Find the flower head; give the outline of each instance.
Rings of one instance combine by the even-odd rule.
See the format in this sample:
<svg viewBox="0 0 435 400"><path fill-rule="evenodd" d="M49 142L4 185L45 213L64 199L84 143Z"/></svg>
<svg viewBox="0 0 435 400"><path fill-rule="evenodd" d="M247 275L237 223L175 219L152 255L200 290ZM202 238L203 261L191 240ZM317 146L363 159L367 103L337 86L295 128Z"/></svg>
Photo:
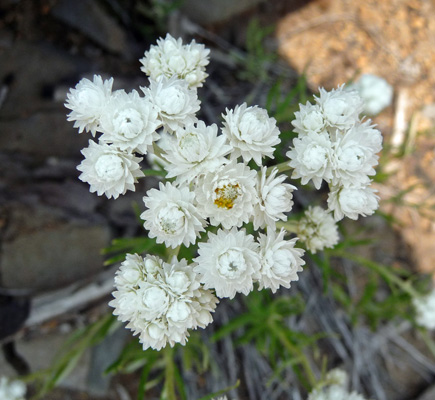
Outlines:
<svg viewBox="0 0 435 400"><path fill-rule="evenodd" d="M127 254L126 259L116 273L115 282L116 291L112 294L115 299L108 304L115 309L113 313L123 322L129 321L127 328L131 329L135 335L138 334L144 349L151 347L159 350L168 343L172 346L176 343L185 344L189 335L188 330L206 326L212 319L210 313L214 311L218 301L210 291L203 289L199 282L196 274L184 259L180 261L174 260L169 264L154 256L147 256L143 258L136 254Z"/></svg>
<svg viewBox="0 0 435 400"><path fill-rule="evenodd" d="M191 123L186 125L186 127L177 129L175 137L168 145L164 157L168 162L166 169L168 172L168 178L177 177L177 183L191 182L195 178L202 174L214 171L228 160L224 157L231 151L231 147L225 143L225 136L218 136L218 130L216 125L206 126L203 121L199 121L195 124Z"/></svg>
<svg viewBox="0 0 435 400"><path fill-rule="evenodd" d="M244 164L234 161L213 172L209 172L200 177L195 190L198 207L205 216L210 218L210 224L217 226L221 223L224 228L230 229L233 225L239 227L244 223L248 222L252 215L257 196L255 188L256 176L256 171L252 170Z"/></svg>
<svg viewBox="0 0 435 400"><path fill-rule="evenodd" d="M165 185L159 182L159 190L151 188L143 199L147 210L141 214L141 218L145 221L144 225L145 229L149 230L149 237L157 237L157 243L164 243L168 246L175 248L182 243L186 246L195 243L197 237L200 231L204 231L205 221L201 216L194 204L194 193L189 191L188 187L176 187L168 182Z"/></svg>
<svg viewBox="0 0 435 400"><path fill-rule="evenodd" d="M336 186L332 187L328 196L328 210L333 212L334 218L337 221L341 220L345 216L354 220L358 219L359 215L365 216L373 214L378 207L378 203L379 197L375 194L376 190L369 187L370 186L355 184L357 185L348 187Z"/></svg>
<svg viewBox="0 0 435 400"><path fill-rule="evenodd" d="M85 78L81 79L74 89L70 89L70 91L67 95L67 101L64 106L72 111L68 115L68 121L75 121L74 127L79 129L79 134L84 130L89 131L94 135L99 128L100 122L100 118L105 111L105 108L110 98L112 92L113 78L103 81L100 75L94 75L93 82Z"/></svg>
<svg viewBox="0 0 435 400"><path fill-rule="evenodd" d="M293 204L293 196L292 192L297 188L295 186L282 182L286 179L285 175L276 176L278 172L276 168L272 170L271 174L267 177L267 168L263 167L261 171L258 175L257 183L258 201L254 206L253 220L254 228L256 230L260 227L270 226L273 229L275 229L275 223L279 220L285 220L287 215L283 214L291 211Z"/></svg>
<svg viewBox="0 0 435 400"><path fill-rule="evenodd" d="M295 129L293 130L301 135L311 132L319 133L325 129L325 122L321 107L317 104L314 105L308 102L305 104L307 105L299 104L299 111L295 111L295 119L291 122Z"/></svg>
<svg viewBox="0 0 435 400"><path fill-rule="evenodd" d="M337 226L332 215L319 206L312 207L310 206L305 212L303 217L298 221L297 234L300 239L305 245L310 252L314 253L325 248L331 248L338 243L339 239Z"/></svg>
<svg viewBox="0 0 435 400"><path fill-rule="evenodd" d="M247 235L244 229L240 230L234 228L230 231L219 229L217 234L209 233L207 243L202 242L198 244L198 252L199 256L193 260L198 264L194 269L200 276L200 282L203 283L205 288L211 288L215 290L217 296L221 298L226 297L233 298L237 292L247 295L253 288L253 281L258 278L259 264L258 245L254 240L253 235Z"/></svg>
<svg viewBox="0 0 435 400"><path fill-rule="evenodd" d="M0 379L0 399L5 400L25 400L26 389L26 385L22 381L16 380L11 380L6 377L2 376Z"/></svg>
<svg viewBox="0 0 435 400"><path fill-rule="evenodd" d="M273 159L274 146L281 142L279 136L280 132L276 125L276 120L269 117L266 110L258 107L259 106L249 107L244 102L241 106L236 106L234 110L226 110L226 114L223 114L224 124L222 131L234 149L231 156L235 158L241 155L246 163L253 158L257 165L262 165L261 159L266 156Z"/></svg>
<svg viewBox="0 0 435 400"><path fill-rule="evenodd" d="M428 329L435 329L435 290L433 290L428 294L421 297L415 297L412 302L416 312L416 320L418 325L424 327Z"/></svg>
<svg viewBox="0 0 435 400"><path fill-rule="evenodd" d="M393 87L384 79L375 75L369 74L363 74L354 84L348 87L357 91L363 100L364 104L364 113L371 115L376 115L391 104L393 96Z"/></svg>
<svg viewBox="0 0 435 400"><path fill-rule="evenodd" d="M128 93L120 89L112 95L101 117L101 129L103 133L99 140L112 144L121 150L136 151L146 155L147 149L159 137L156 131L160 123L157 118L157 112L151 103L145 98L141 98L136 90Z"/></svg>
<svg viewBox="0 0 435 400"><path fill-rule="evenodd" d="M209 62L209 56L210 50L205 48L203 44L198 44L194 41L184 46L181 39L175 39L168 33L165 38L159 38L156 45L152 45L140 61L142 64L141 70L151 78L155 80L163 75L169 78L175 76L179 79L185 80L191 88L201 87L207 76L205 69Z"/></svg>
<svg viewBox="0 0 435 400"><path fill-rule="evenodd" d="M160 119L165 129L173 132L178 128L190 123L194 123L196 120L195 114L200 108L200 103L195 89L190 89L186 82L175 77L169 78L165 76L160 76L157 80L151 79L149 88L141 88L142 90L156 108Z"/></svg>
<svg viewBox="0 0 435 400"><path fill-rule="evenodd" d="M90 192L96 192L99 196L104 193L108 198L112 197L116 199L121 194L125 194L127 190L136 190L134 185L137 181L137 178L144 176L140 168L139 163L142 159L131 154L106 144L98 144L90 140L89 146L81 151L85 158L77 168L81 172L79 179L90 184Z"/></svg>
<svg viewBox="0 0 435 400"><path fill-rule="evenodd" d="M259 284L259 290L266 288L270 288L274 294L280 286L290 288L290 282L295 281L299 279L297 273L302 271L302 267L305 263L301 258L305 251L294 247L297 240L297 238L289 240L284 240L285 231L281 230L277 235L275 230L267 230L267 235L259 233L260 257L261 267L260 272L260 276L258 280Z"/></svg>

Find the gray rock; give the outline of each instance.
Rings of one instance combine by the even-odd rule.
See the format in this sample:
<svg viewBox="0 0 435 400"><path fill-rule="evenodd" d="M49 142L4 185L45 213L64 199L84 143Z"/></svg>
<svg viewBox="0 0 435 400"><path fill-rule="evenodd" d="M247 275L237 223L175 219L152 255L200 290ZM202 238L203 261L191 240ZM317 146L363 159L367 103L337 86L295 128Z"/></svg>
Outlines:
<svg viewBox="0 0 435 400"><path fill-rule="evenodd" d="M69 219L62 210L39 205L34 206L21 204L3 208L3 214L7 213L5 232L2 243L2 250L0 268L0 285L6 288L15 289L27 289L31 292L56 288L60 287L84 278L90 277L102 270L103 260L101 254L101 249L109 244L110 238L110 230L104 220L89 221L84 219Z"/></svg>
<svg viewBox="0 0 435 400"><path fill-rule="evenodd" d="M129 55L129 46L126 34L112 17L101 7L97 1L93 0L83 0L79 1L73 0L59 0L51 11L54 16L60 20L77 29L93 40L105 49L115 53Z"/></svg>

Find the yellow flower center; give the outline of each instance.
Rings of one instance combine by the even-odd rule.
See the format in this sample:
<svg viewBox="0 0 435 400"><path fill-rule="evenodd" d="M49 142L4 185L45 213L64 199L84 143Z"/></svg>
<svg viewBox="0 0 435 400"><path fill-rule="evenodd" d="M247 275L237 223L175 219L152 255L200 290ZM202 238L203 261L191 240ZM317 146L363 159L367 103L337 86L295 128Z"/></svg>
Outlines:
<svg viewBox="0 0 435 400"><path fill-rule="evenodd" d="M232 184L224 185L215 189L216 198L215 198L214 202L218 207L223 208L229 209L233 208L235 201L241 193L241 189L238 183L236 184Z"/></svg>

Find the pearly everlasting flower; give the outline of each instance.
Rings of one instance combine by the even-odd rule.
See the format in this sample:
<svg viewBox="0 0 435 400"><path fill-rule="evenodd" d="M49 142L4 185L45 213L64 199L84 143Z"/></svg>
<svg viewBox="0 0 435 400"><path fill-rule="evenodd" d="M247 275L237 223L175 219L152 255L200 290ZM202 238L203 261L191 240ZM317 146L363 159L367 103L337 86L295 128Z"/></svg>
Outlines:
<svg viewBox="0 0 435 400"><path fill-rule="evenodd" d="M313 207L310 206L305 212L303 217L299 220L296 233L299 238L310 252L315 253L324 249L325 248L333 248L339 241L338 228L332 215L317 205Z"/></svg>
<svg viewBox="0 0 435 400"><path fill-rule="evenodd" d="M189 88L187 83L174 77L169 79L164 76L160 76L157 80L150 79L150 84L149 88L141 88L142 90L156 108L160 119L165 129L172 132L179 128L190 123L196 122L195 114L200 108L200 102L197 95L197 90Z"/></svg>
<svg viewBox="0 0 435 400"><path fill-rule="evenodd" d="M25 400L26 390L26 385L22 381L16 380L11 380L6 377L2 376L0 379L0 399L5 400Z"/></svg>
<svg viewBox="0 0 435 400"><path fill-rule="evenodd" d="M166 169L168 172L168 178L177 177L177 183L191 182L195 178L201 174L214 171L228 160L224 157L233 149L226 144L224 135L218 136L218 129L216 125L206 126L203 121L199 121L195 124L191 123L184 128L177 129L174 140L169 142L164 157L168 162Z"/></svg>
<svg viewBox="0 0 435 400"><path fill-rule="evenodd" d="M237 107L233 110L226 109L226 114L222 115L225 121L223 125L222 131L225 136L234 149L230 156L234 158L242 156L246 163L253 158L257 165L262 165L262 158L266 156L273 159L274 146L281 142L279 136L280 132L276 125L276 120L268 116L267 111L257 106L251 107L247 107L246 102Z"/></svg>
<svg viewBox="0 0 435 400"><path fill-rule="evenodd" d="M375 152L378 148L377 144L378 138L369 139L366 134L380 132L371 128L369 133L366 129L359 129L356 127L352 127L345 133L334 143L332 160L333 176L331 183L334 185L348 186L357 184L366 185L371 181L369 177L376 174L374 167L378 162L378 157Z"/></svg>
<svg viewBox="0 0 435 400"><path fill-rule="evenodd" d="M182 39L175 39L168 32L165 39L161 38L157 40L157 45L152 45L140 61L142 64L141 70L151 78L155 80L163 75L169 78L175 76L179 79L185 80L191 88L201 87L207 76L205 69L209 62L209 56L210 50L205 48L203 44L197 44L194 39L190 44L183 45Z"/></svg>
<svg viewBox="0 0 435 400"><path fill-rule="evenodd" d="M338 385L331 385L327 387L319 389L315 389L308 395L308 400L366 400L363 396L354 391L350 392L342 386Z"/></svg>
<svg viewBox="0 0 435 400"><path fill-rule="evenodd" d="M415 309L416 313L416 321L418 325L424 327L428 329L435 329L435 290L433 290L425 296L413 298L412 303Z"/></svg>
<svg viewBox="0 0 435 400"><path fill-rule="evenodd" d="M295 281L299 279L297 273L302 271L302 266L306 263L301 259L305 250L294 248L295 244L298 239L284 240L285 230L281 230L277 235L274 229L267 229L267 235L259 233L260 257L260 261L261 265L258 289L270 288L274 294L280 286L290 288L290 282Z"/></svg>
<svg viewBox="0 0 435 400"><path fill-rule="evenodd" d="M159 137L155 130L159 127L158 115L156 110L148 100L139 96L138 92L134 90L128 94L123 90L118 90L112 95L101 117L101 130L104 134L100 137L100 141L112 144L121 150L131 151L136 151L142 154L147 154L147 148Z"/></svg>
<svg viewBox="0 0 435 400"><path fill-rule="evenodd" d="M68 121L74 121L74 127L79 129L80 134L83 130L90 131L94 136L99 127L101 115L105 112L105 108L112 92L113 78L103 81L100 75L94 75L93 82L85 78L81 79L74 89L70 89L70 91L67 95L67 101L64 106L72 111L68 115Z"/></svg>
<svg viewBox="0 0 435 400"><path fill-rule="evenodd" d="M218 301L212 293L204 289L199 282L196 274L184 259L180 261L173 259L171 263L166 263L154 256L147 256L143 258L136 254L127 254L126 259L116 273L115 282L116 290L113 294L114 298L109 304L114 309L113 313L123 322L129 321L127 328L131 329L135 335L139 335L139 339L143 346L144 350L150 347L159 350L168 343L172 346L176 343L185 344L189 335L188 330L206 326L212 319L210 313L214 311Z"/></svg>
<svg viewBox="0 0 435 400"><path fill-rule="evenodd" d="M210 223L215 226L221 224L224 228L229 229L234 226L239 227L244 223L248 222L252 215L257 198L257 194L255 189L256 177L256 171L252 170L244 164L234 161L213 172L208 172L199 178L195 191L198 207L203 215L210 218Z"/></svg>
<svg viewBox="0 0 435 400"><path fill-rule="evenodd" d="M256 230L260 227L263 228L267 226L275 230L275 223L279 220L286 220L286 216L284 213L291 211L293 204L293 191L297 188L291 184L283 183L286 178L285 174L277 177L278 170L274 168L269 176L267 176L267 168L263 167L257 178L257 188L258 202L255 204L253 218L254 229Z"/></svg>
<svg viewBox="0 0 435 400"><path fill-rule="evenodd" d="M348 387L349 382L349 378L347 372L339 368L335 368L331 370L326 374L326 381L330 383L330 384L339 385L343 387Z"/></svg>
<svg viewBox="0 0 435 400"><path fill-rule="evenodd" d="M308 132L314 132L319 133L325 129L325 122L321 108L318 104L313 105L307 101L306 105L299 104L299 111L295 112L295 118L292 122L295 132L302 135Z"/></svg>
<svg viewBox="0 0 435 400"><path fill-rule="evenodd" d="M215 290L217 296L221 298L226 297L233 298L236 293L244 293L246 296L253 288L253 283L258 277L260 263L258 251L258 245L254 240L253 235L247 235L244 229L240 230L233 228L231 231L219 229L216 235L209 231L207 243L202 242L198 244L198 252L199 256L193 260L198 264L193 270L200 275L200 281L206 289L211 288Z"/></svg>
<svg viewBox="0 0 435 400"><path fill-rule="evenodd" d="M354 84L348 87L357 91L363 100L364 104L364 113L371 115L375 115L381 112L385 108L391 105L393 96L393 87L384 79L375 75L369 74L363 74Z"/></svg>
<svg viewBox="0 0 435 400"><path fill-rule="evenodd" d="M365 216L373 214L378 207L378 201L379 197L375 194L376 190L364 185L356 185L347 187L335 186L331 187L327 202L328 202L328 210L333 212L334 218L337 221L341 220L344 216L356 220L359 215Z"/></svg>
<svg viewBox="0 0 435 400"><path fill-rule="evenodd" d="M327 133L317 133L309 131L306 135L293 139L293 147L285 155L290 158L289 164L294 170L291 178L301 178L301 183L305 186L311 179L317 190L319 190L323 179L328 182L333 178L332 169L332 160L333 154L332 143Z"/></svg>
<svg viewBox="0 0 435 400"><path fill-rule="evenodd" d="M112 197L116 199L121 194L125 194L127 190L135 191L135 185L138 177L144 176L140 168L139 163L142 159L130 153L121 151L112 146L105 144L98 144L90 140L89 146L81 151L85 158L77 168L81 172L79 179L90 184L90 192L96 192L100 196L104 193L108 198Z"/></svg>
<svg viewBox="0 0 435 400"><path fill-rule="evenodd" d="M145 221L144 225L145 229L149 230L149 237L153 238L156 237L157 243L164 243L168 246L174 248L183 243L186 246L195 243L196 239L200 232L204 231L205 221L200 214L194 204L194 193L189 191L189 187L176 187L168 182L165 185L159 182L159 190L151 188L143 199L147 210L141 214L141 218Z"/></svg>
<svg viewBox="0 0 435 400"><path fill-rule="evenodd" d="M359 115L363 109L363 101L356 90L345 90L343 85L328 92L323 88L319 88L320 96L315 98L316 102L320 107L327 126L339 129L345 129L349 128L359 121Z"/></svg>

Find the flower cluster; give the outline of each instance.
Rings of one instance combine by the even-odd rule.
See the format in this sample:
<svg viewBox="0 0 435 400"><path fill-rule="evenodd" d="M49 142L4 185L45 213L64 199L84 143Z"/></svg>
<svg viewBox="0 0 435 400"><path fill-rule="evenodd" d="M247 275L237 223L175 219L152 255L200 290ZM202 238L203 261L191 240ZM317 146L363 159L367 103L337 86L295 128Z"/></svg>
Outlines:
<svg viewBox="0 0 435 400"><path fill-rule="evenodd" d="M13 381L3 376L0 379L0 399L5 400L25 400L26 390L26 385L22 382L17 380Z"/></svg>
<svg viewBox="0 0 435 400"><path fill-rule="evenodd" d="M116 298L108 304L115 308L114 313L123 322L129 321L127 327L137 334L145 350L150 347L159 350L168 343L172 346L176 343L185 344L188 336L188 329L205 328L212 320L211 314L215 309L218 300L210 291L203 288L194 269L183 258L181 261L173 260L169 263L164 262L158 257L149 255L143 258L136 254L127 254L126 259L122 264L115 277L116 290L112 295Z"/></svg>
<svg viewBox="0 0 435 400"><path fill-rule="evenodd" d="M290 160L289 165L294 169L292 178L301 178L302 185L311 181L318 190L324 180L329 184L328 208L333 214L336 221L340 220L345 216L352 219L357 219L359 215L371 215L378 208L378 197L370 186L371 181L370 176L376 175L374 168L378 162L377 153L382 149L382 137L380 133L369 120L364 121L359 118L364 106L363 101L356 90L345 90L344 85L329 92L320 88L320 96L315 98L316 104L300 105L300 111L296 112L293 124L298 136L293 142L293 147L286 153Z"/></svg>
<svg viewBox="0 0 435 400"><path fill-rule="evenodd" d="M338 369L334 369L327 374L322 386L313 390L309 395L307 400L365 400L363 396L359 394L355 391L350 392L347 388L348 384L348 378L346 372Z"/></svg>
<svg viewBox="0 0 435 400"><path fill-rule="evenodd" d="M79 166L81 180L89 183L91 192L115 198L129 190L135 190L135 183L143 174L139 166L145 155L166 176L157 188L149 189L143 198L145 209L141 215L149 237L171 249L171 254L177 255L181 245L191 249L191 265L175 256L166 262L155 256L128 254L115 277L114 314L139 336L144 348L162 349L166 344L185 343L189 335L188 330L208 325L219 298L232 298L238 293L249 294L255 287L275 292L281 287L288 288L302 270L304 250L296 247L298 237L287 237L296 232L310 251L315 252L339 242L334 217L318 207L310 208L300 222L296 231L277 230L277 223L285 224L293 206L293 193L296 187L287 182L288 176L282 172L294 168L293 177L301 177L303 185L311 179L318 189L323 179L331 185L329 204L337 221L345 215L352 217L373 213L376 197L368 187L382 139L372 125L358 120L362 104L356 93L340 89L330 92L322 90L316 105L306 104L296 115L294 126L299 135L288 154L291 162L269 167L281 138L276 122L265 109L244 103L224 111L222 126L208 125L197 117L200 106L197 90L204 82L209 50L194 42L186 45L168 35L144 54L142 70L149 76L149 86L141 88L142 96L138 92L112 91L113 79L104 81L97 75L92 82L84 78L69 94L66 105L71 111L68 117L81 132L87 131L99 139L81 152L86 157Z"/></svg>

